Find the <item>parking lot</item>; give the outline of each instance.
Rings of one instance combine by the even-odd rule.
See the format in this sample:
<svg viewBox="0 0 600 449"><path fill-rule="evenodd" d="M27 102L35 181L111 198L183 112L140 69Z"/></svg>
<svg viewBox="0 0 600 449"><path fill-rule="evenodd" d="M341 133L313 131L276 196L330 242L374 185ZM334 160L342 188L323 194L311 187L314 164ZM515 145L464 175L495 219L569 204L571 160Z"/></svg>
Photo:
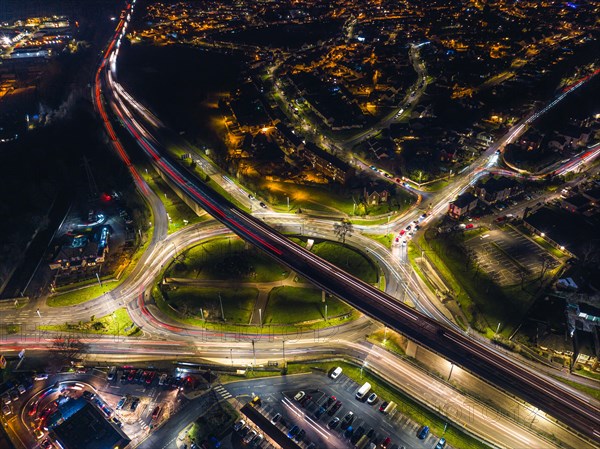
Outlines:
<svg viewBox="0 0 600 449"><path fill-rule="evenodd" d="M305 432L298 445L306 449L314 442L314 448L349 448L355 445L340 424L332 430L328 428L328 424L335 416L342 420L351 410L355 416L351 425L354 430L362 428L359 432L370 433L369 440L379 446L389 437L388 448L431 448L435 447L438 439L431 434L423 440L417 439L417 433L424 423L413 422L396 410L389 415L385 415L378 410L385 398L378 398L374 404L370 405L354 398L359 385L343 374L335 381L324 374L306 374L308 375L237 382L222 387L225 394L243 398L258 395L263 403L258 409L271 420L278 413L283 416L275 425L286 434L296 425ZM314 416L316 412L327 403L331 395L336 398L327 408L328 410L319 417ZM300 390L306 394L301 402L293 399ZM238 436L239 446L233 443L236 439L232 437L232 447L242 447L241 440L243 436ZM331 414L331 408L338 400L342 405ZM265 441L260 447L269 447Z"/></svg>
<svg viewBox="0 0 600 449"><path fill-rule="evenodd" d="M547 266L550 271L558 265L558 261L553 258L542 248L511 227L508 227L504 230L492 230L465 242L465 246L474 252L474 256L481 270L487 274L501 286L513 285L521 282L521 273L524 269L528 278L534 278L540 275L544 265L544 260L548 258Z"/></svg>

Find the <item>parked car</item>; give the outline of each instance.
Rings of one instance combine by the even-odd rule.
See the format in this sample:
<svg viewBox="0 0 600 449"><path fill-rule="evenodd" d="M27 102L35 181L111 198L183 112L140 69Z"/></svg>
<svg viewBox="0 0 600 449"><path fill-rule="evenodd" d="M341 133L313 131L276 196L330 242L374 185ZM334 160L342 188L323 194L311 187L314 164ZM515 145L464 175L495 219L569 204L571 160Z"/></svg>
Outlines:
<svg viewBox="0 0 600 449"><path fill-rule="evenodd" d="M331 417L332 416L341 408L342 404L342 402L340 401L336 401L336 402L333 406L329 411L328 413Z"/></svg>
<svg viewBox="0 0 600 449"><path fill-rule="evenodd" d="M305 392L304 391L300 391L294 396L294 400L299 401L300 401L304 398L305 394Z"/></svg>
<svg viewBox="0 0 600 449"><path fill-rule="evenodd" d="M159 377L159 386L161 386L165 385L165 381L167 380L168 374L164 373Z"/></svg>
<svg viewBox="0 0 600 449"><path fill-rule="evenodd" d="M340 375L342 372L342 368L340 367L336 367L332 372L330 376L333 379L337 379Z"/></svg>
<svg viewBox="0 0 600 449"><path fill-rule="evenodd" d="M303 399L300 400L300 404L304 407L308 405L309 402L312 398L312 396L308 394L306 395L305 395Z"/></svg>
<svg viewBox="0 0 600 449"><path fill-rule="evenodd" d="M6 404L2 404L1 411L2 409L2 414L6 416L10 415L12 412L10 406Z"/></svg>
<svg viewBox="0 0 600 449"><path fill-rule="evenodd" d="M288 438L293 438L299 433L301 429L296 425L294 425L287 434Z"/></svg>
<svg viewBox="0 0 600 449"><path fill-rule="evenodd" d="M119 401L117 404L116 409L118 410L122 409L124 405L127 400L127 397L125 396L123 396Z"/></svg>
<svg viewBox="0 0 600 449"><path fill-rule="evenodd" d="M387 437L386 437L384 441L381 443L380 447L383 449L387 449L391 442L391 438L389 436Z"/></svg>
<svg viewBox="0 0 600 449"><path fill-rule="evenodd" d="M151 415L153 420L155 420L159 417L162 410L163 409L159 406L156 406Z"/></svg>
<svg viewBox="0 0 600 449"><path fill-rule="evenodd" d="M3 404L6 405L10 404L13 401L8 393L4 393L0 398L1 398Z"/></svg>
<svg viewBox="0 0 600 449"><path fill-rule="evenodd" d="M276 424L280 421L282 416L281 413L276 413L271 420L271 424L275 425Z"/></svg>
<svg viewBox="0 0 600 449"><path fill-rule="evenodd" d="M344 417L342 421L341 426L342 429L346 429L350 426L354 419L354 412L350 411Z"/></svg>
<svg viewBox="0 0 600 449"><path fill-rule="evenodd" d="M388 401L384 401L381 405L380 404L379 411L383 413L386 408L387 407L389 403Z"/></svg>
<svg viewBox="0 0 600 449"><path fill-rule="evenodd" d="M137 406L139 405L140 399L136 397L136 398L133 399L131 403L130 409L132 412L136 410Z"/></svg>
<svg viewBox="0 0 600 449"><path fill-rule="evenodd" d="M26 390L26 388L21 384L19 384L17 388L20 395L25 394Z"/></svg>
<svg viewBox="0 0 600 449"><path fill-rule="evenodd" d="M298 433L294 438L296 441L301 442L303 439L306 433L304 429L301 429Z"/></svg>
<svg viewBox="0 0 600 449"><path fill-rule="evenodd" d="M264 439L264 437L263 435L259 433L251 442L251 447L255 448L260 446Z"/></svg>
<svg viewBox="0 0 600 449"><path fill-rule="evenodd" d="M258 434L259 433L255 430L251 430L251 431L243 440L244 444L249 444Z"/></svg>
<svg viewBox="0 0 600 449"><path fill-rule="evenodd" d="M338 417L334 417L333 419L329 421L328 425L327 425L329 429L333 429L337 427L338 426L340 422L340 418Z"/></svg>
<svg viewBox="0 0 600 449"><path fill-rule="evenodd" d="M330 407L336 400L336 397L334 396L330 396L332 397L329 397L323 406L326 408Z"/></svg>
<svg viewBox="0 0 600 449"><path fill-rule="evenodd" d="M315 418L319 419L326 411L326 408L322 406L314 413Z"/></svg>
<svg viewBox="0 0 600 449"><path fill-rule="evenodd" d="M423 440L428 436L429 432L429 427L425 425L419 431L417 435L418 438L422 440Z"/></svg>
<svg viewBox="0 0 600 449"><path fill-rule="evenodd" d="M445 438L442 437L437 443L435 447L435 449L444 449L446 445L446 441Z"/></svg>
<svg viewBox="0 0 600 449"><path fill-rule="evenodd" d="M242 419L240 420L234 424L233 429L234 431L238 431L240 430L246 425L246 421Z"/></svg>
<svg viewBox="0 0 600 449"><path fill-rule="evenodd" d="M370 405L374 404L377 400L377 396L378 397L376 393L371 393L367 399L366 403Z"/></svg>

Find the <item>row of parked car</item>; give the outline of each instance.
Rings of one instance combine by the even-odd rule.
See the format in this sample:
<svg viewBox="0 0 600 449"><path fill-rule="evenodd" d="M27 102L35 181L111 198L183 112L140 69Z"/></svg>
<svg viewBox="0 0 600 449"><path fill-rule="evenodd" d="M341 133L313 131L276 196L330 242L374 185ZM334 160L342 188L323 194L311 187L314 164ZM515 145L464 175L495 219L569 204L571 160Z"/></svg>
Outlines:
<svg viewBox="0 0 600 449"><path fill-rule="evenodd" d="M242 439L243 443L250 448L259 448L264 440L264 436L259 432L248 425L245 420L242 419L234 424L233 428L239 435Z"/></svg>
<svg viewBox="0 0 600 449"><path fill-rule="evenodd" d="M185 381L186 379L175 376L168 375L167 373L159 373L156 371L131 368L124 368L120 377L121 384L130 383L144 384L150 386L158 379L158 385L169 388L179 388ZM112 374L112 376L110 371L107 377L109 381L115 379L117 374Z"/></svg>
<svg viewBox="0 0 600 449"><path fill-rule="evenodd" d="M5 416L9 415L13 412L10 407L10 404L19 400L21 395L25 394L27 389L26 384L19 384L15 386L9 385L8 384L8 388L0 397L2 404L1 408L2 412ZM27 384L30 388L31 383Z"/></svg>

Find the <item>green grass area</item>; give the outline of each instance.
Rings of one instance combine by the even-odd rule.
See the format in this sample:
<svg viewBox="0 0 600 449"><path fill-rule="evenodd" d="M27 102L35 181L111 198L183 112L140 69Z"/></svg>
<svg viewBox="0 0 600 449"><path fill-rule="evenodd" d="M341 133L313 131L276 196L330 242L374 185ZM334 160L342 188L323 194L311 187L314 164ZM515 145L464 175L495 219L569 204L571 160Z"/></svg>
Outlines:
<svg viewBox="0 0 600 449"><path fill-rule="evenodd" d="M140 328L134 325L134 324L125 308L119 308L112 313L102 317L90 317L90 320L85 322L81 321L77 323L66 323L62 325L50 325L40 326L41 330L61 332L74 332L109 335L133 336L137 336L141 334Z"/></svg>
<svg viewBox="0 0 600 449"><path fill-rule="evenodd" d="M63 307L75 305L85 302L98 297L108 292L114 288L120 283L116 282L113 282L111 283L105 283L101 286L96 283L89 286L50 296L47 301L47 305L51 307Z"/></svg>
<svg viewBox="0 0 600 449"><path fill-rule="evenodd" d="M577 382L568 380L563 378L555 377L559 381L568 385L582 392L595 399L600 401L600 389L591 387L586 385L583 385Z"/></svg>
<svg viewBox="0 0 600 449"><path fill-rule="evenodd" d="M236 332L241 335L246 334L270 336L268 335L288 334L292 333L298 335L304 332L330 327L337 326L347 323L360 317L360 313L354 309L349 316L332 319L325 323L321 321L300 325L265 325L261 326L255 325L246 325L241 323L225 322L214 322L201 319L199 313L197 315L185 314L181 311L173 309L168 303L159 287L155 286L152 291L152 295L159 310L172 319L180 323L206 329L224 332Z"/></svg>
<svg viewBox="0 0 600 449"><path fill-rule="evenodd" d="M288 270L280 265L254 246L247 243L235 236L229 237L220 237L208 240L183 252L168 268L166 272L167 277L221 280L230 280L252 282L270 282L284 279L289 274Z"/></svg>
<svg viewBox="0 0 600 449"><path fill-rule="evenodd" d="M527 279L523 286L515 285L499 288L486 273L474 269L472 265L468 263L465 254L459 249L463 242L485 231L481 229L474 229L468 234L458 234L454 237L440 236L429 239L423 233L418 237L416 242L425 253L429 261L436 267L437 271L451 289L462 310L473 327L489 336L493 336L498 322L502 322L502 334L507 336L518 325L531 304L540 285L537 279ZM409 248L409 254L414 267L414 257L421 257L417 248ZM553 276L554 272L548 272L546 278Z"/></svg>
<svg viewBox="0 0 600 449"><path fill-rule="evenodd" d="M378 269L375 263L371 261L368 257L345 245L337 242L332 242L327 241L316 243L312 248L313 253L332 263L338 267L366 282L373 284L377 283L379 278L378 273Z"/></svg>
<svg viewBox="0 0 600 449"><path fill-rule="evenodd" d="M387 328L376 331L371 334L367 336L367 340L380 346L384 348L393 353L400 355L406 354L403 348L405 344L405 338L396 332Z"/></svg>
<svg viewBox="0 0 600 449"><path fill-rule="evenodd" d="M394 233L384 234L371 234L363 233L364 236L376 241L388 248L391 248L392 244L393 243L395 234Z"/></svg>
<svg viewBox="0 0 600 449"><path fill-rule="evenodd" d="M177 195L163 180L160 176L153 171L147 173L143 173L144 178L150 187L156 194L164 205L169 218L168 232L172 233L190 224L196 223L204 220L205 216L200 217L186 204Z"/></svg>
<svg viewBox="0 0 600 449"><path fill-rule="evenodd" d="M325 319L325 304L327 305L327 317L335 317L341 315L350 313L352 308L337 298L327 297L326 302L322 303L322 293L320 289L284 286L282 287L276 287L270 292L269 299L264 316L264 323L285 324L289 324Z"/></svg>
<svg viewBox="0 0 600 449"><path fill-rule="evenodd" d="M194 423L188 434L190 438L198 444L207 439L213 436L220 440L225 434L230 432L230 428L239 416L236 410L227 402L220 402L205 410L203 413Z"/></svg>
<svg viewBox="0 0 600 449"><path fill-rule="evenodd" d="M579 368L578 370L577 366L574 371L576 374L589 378L600 381L600 374L592 372L588 370L583 368Z"/></svg>
<svg viewBox="0 0 600 449"><path fill-rule="evenodd" d="M221 288L214 287L178 286L173 289L163 287L163 295L171 307L185 315L193 315L201 318L201 308L206 320L215 321L221 320L221 302L225 313L225 321L245 324L249 322L256 298L258 294L258 289L246 287L225 286Z"/></svg>
<svg viewBox="0 0 600 449"><path fill-rule="evenodd" d="M66 292L85 287L93 285L99 283L96 277L95 277L81 281L60 286L56 287L54 291L57 293L61 293ZM114 279L112 275L101 276L100 279L103 283L106 281L113 281Z"/></svg>
<svg viewBox="0 0 600 449"><path fill-rule="evenodd" d="M328 362L318 363L298 364L292 363L288 364L288 374L310 372L312 367L328 372L338 366L342 367L343 373L358 383L369 382L374 390L382 400L394 401L398 404L397 410L419 424L429 426L432 433L437 436L444 435L449 445L456 448L467 449L479 449L488 448L489 446L466 434L458 428L453 426L450 420L447 429L444 433L445 420L401 392L387 380L381 378L366 368L361 372L360 367L346 362Z"/></svg>

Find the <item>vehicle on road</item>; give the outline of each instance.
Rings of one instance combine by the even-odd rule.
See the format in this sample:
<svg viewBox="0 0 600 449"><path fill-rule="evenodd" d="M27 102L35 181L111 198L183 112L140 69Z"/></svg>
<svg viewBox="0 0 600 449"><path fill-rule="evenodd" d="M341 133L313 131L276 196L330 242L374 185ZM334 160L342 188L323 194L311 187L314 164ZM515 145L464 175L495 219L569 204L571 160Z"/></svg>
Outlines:
<svg viewBox="0 0 600 449"><path fill-rule="evenodd" d="M266 204L263 202L261 202L259 203L260 207L265 208L267 208Z"/></svg>
<svg viewBox="0 0 600 449"><path fill-rule="evenodd" d="M46 373L39 373L34 376L34 380L38 381L40 380L44 380L48 379L48 374Z"/></svg>
<svg viewBox="0 0 600 449"><path fill-rule="evenodd" d="M367 399L367 404L371 405L375 403L376 402L378 397L376 393L371 393Z"/></svg>
<svg viewBox="0 0 600 449"><path fill-rule="evenodd" d="M304 391L300 391L294 396L294 400L299 401L300 401L305 397L306 393Z"/></svg>
<svg viewBox="0 0 600 449"><path fill-rule="evenodd" d="M342 368L340 367L336 367L332 372L330 376L333 379L337 379L340 375L342 372Z"/></svg>
<svg viewBox="0 0 600 449"><path fill-rule="evenodd" d="M156 406L151 415L153 420L155 420L159 417L162 410L163 409L159 406Z"/></svg>
<svg viewBox="0 0 600 449"><path fill-rule="evenodd" d="M365 382L357 391L355 396L357 400L363 400L370 390L371 388L371 384L367 382Z"/></svg>
<svg viewBox="0 0 600 449"><path fill-rule="evenodd" d="M417 434L417 437L422 440L423 440L428 436L429 432L429 427L425 425L425 426L422 427Z"/></svg>

